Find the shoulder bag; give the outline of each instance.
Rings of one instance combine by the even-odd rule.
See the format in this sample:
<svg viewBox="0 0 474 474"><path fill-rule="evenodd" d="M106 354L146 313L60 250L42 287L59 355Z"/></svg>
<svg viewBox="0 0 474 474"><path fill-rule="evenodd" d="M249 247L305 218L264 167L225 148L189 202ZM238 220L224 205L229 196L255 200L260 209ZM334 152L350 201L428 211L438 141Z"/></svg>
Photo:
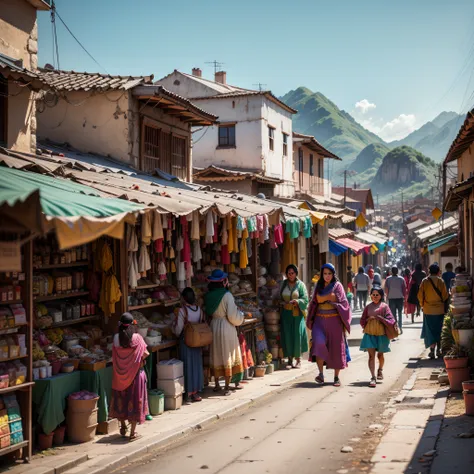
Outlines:
<svg viewBox="0 0 474 474"><path fill-rule="evenodd" d="M390 340L398 338L400 334L400 330L397 322L396 319L393 325L388 324L384 324L385 333L386 335ZM384 311L384 319L386 314L386 308Z"/></svg>
<svg viewBox="0 0 474 474"><path fill-rule="evenodd" d="M186 306L184 306L185 316L184 341L187 346L193 348L202 347L210 345L212 341L212 332L210 327L203 319L203 314L201 308L200 311L201 315L199 323L190 323L188 320L188 311Z"/></svg>
<svg viewBox="0 0 474 474"><path fill-rule="evenodd" d="M441 300L444 305L444 314L448 313L449 309L449 298L445 300L444 301L440 291L429 276L427 278L430 282L434 290L438 296Z"/></svg>

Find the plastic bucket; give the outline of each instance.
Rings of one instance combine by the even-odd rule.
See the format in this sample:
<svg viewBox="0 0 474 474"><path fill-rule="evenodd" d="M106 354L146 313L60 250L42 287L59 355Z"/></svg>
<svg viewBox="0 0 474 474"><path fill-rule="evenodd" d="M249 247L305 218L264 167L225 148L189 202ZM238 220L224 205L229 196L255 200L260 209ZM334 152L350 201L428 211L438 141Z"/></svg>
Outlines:
<svg viewBox="0 0 474 474"><path fill-rule="evenodd" d="M68 412L81 413L89 413L93 411L97 408L97 404L99 397L93 399L85 400L76 399L72 399L68 396Z"/></svg>
<svg viewBox="0 0 474 474"><path fill-rule="evenodd" d="M155 389L153 390L149 390L148 393L149 410L151 415L156 416L161 415L164 411L164 392L160 390Z"/></svg>
<svg viewBox="0 0 474 474"><path fill-rule="evenodd" d="M68 411L67 416L67 426L71 425L75 427L78 426L90 426L98 423L98 409L96 409L89 413L74 412Z"/></svg>
<svg viewBox="0 0 474 474"><path fill-rule="evenodd" d="M69 441L75 443L82 443L90 441L94 439L96 431L98 425L97 423L89 426L84 425L76 427L77 428L73 429L68 425L67 429L68 437Z"/></svg>

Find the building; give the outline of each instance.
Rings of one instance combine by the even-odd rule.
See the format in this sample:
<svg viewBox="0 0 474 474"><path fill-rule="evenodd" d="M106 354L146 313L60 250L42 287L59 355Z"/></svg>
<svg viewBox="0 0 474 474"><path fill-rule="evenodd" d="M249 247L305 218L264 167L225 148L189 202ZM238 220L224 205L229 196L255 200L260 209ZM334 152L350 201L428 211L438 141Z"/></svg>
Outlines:
<svg viewBox="0 0 474 474"><path fill-rule="evenodd" d="M232 183L226 185L243 192L257 188L268 196L292 197L295 193L295 185L293 181L293 142L292 115L298 112L282 102L269 91L250 90L227 84L226 73L222 71L216 72L213 80L203 78L200 68L195 68L191 75L176 70L156 83L169 90L191 100L207 111L219 117L219 123L205 130L196 130L194 134L193 161L196 168L195 181L204 184L210 184L221 178L219 183ZM232 171L240 174L232 175Z"/></svg>
<svg viewBox="0 0 474 474"><path fill-rule="evenodd" d="M37 11L46 11L50 9L49 1L37 0L0 0L0 142L0 146L23 152L36 152L36 109L35 102L38 92L44 86L36 73L37 65L38 42Z"/></svg>
<svg viewBox="0 0 474 474"><path fill-rule="evenodd" d="M363 189L348 187L333 187L332 190L334 193L351 198L350 203L346 198L346 206L353 209L359 213L363 213L366 217L374 213L375 207L371 189Z"/></svg>
<svg viewBox="0 0 474 474"><path fill-rule="evenodd" d="M458 210L459 238L459 246L461 263L469 273L473 274L474 270L474 216L474 122L474 108L467 115L464 123L461 127L457 136L453 142L448 152L443 164L445 180L447 168L456 169L457 174L456 183L449 190L444 205L444 211L450 212ZM457 164L456 168L452 165Z"/></svg>
<svg viewBox="0 0 474 474"><path fill-rule="evenodd" d="M192 180L191 128L195 126L206 127L215 123L217 118L186 99L152 83L153 76L130 77L41 69L39 73L42 80L50 87L38 103L38 134L42 140L49 140L55 143L67 143L78 151L96 153L146 172L158 170L187 181Z"/></svg>
<svg viewBox="0 0 474 474"><path fill-rule="evenodd" d="M327 158L341 161L341 158L332 153L325 148L312 136L293 132L293 155L294 167L293 180L295 184L295 191L297 196L306 195L316 195L331 198L331 182L325 178L325 172L324 159Z"/></svg>

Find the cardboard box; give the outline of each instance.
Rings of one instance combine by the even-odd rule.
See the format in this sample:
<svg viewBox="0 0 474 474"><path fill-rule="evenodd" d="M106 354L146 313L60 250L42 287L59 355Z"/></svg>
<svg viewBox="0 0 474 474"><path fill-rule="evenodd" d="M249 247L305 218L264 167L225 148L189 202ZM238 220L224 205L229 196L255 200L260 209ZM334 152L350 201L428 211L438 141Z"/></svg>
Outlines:
<svg viewBox="0 0 474 474"><path fill-rule="evenodd" d="M157 376L158 380L173 380L184 376L183 366L183 362L179 360L175 359L170 360L163 360L158 362L157 367Z"/></svg>
<svg viewBox="0 0 474 474"><path fill-rule="evenodd" d="M181 408L183 399L182 395L180 395L176 397L167 397L165 396L164 402L164 406L165 410L177 410Z"/></svg>
<svg viewBox="0 0 474 474"><path fill-rule="evenodd" d="M184 392L184 376L179 377L173 380L165 379L157 379L157 389L164 391L165 396L174 397L178 396Z"/></svg>

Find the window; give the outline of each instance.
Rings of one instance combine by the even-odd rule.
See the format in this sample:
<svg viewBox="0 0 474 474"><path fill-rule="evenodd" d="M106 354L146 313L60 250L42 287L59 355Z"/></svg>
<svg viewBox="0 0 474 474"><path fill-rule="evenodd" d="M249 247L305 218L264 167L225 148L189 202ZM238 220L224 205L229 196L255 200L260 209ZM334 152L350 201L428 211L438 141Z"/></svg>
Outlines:
<svg viewBox="0 0 474 474"><path fill-rule="evenodd" d="M7 109L8 83L6 78L0 74L0 145L7 146Z"/></svg>
<svg viewBox="0 0 474 474"><path fill-rule="evenodd" d="M322 159L318 159L318 175L320 178L324 178L324 160Z"/></svg>
<svg viewBox="0 0 474 474"><path fill-rule="evenodd" d="M314 176L314 159L313 154L310 154L310 158L309 171L310 176Z"/></svg>
<svg viewBox="0 0 474 474"><path fill-rule="evenodd" d="M268 127L269 144L269 148L272 152L274 149L274 133L275 129L273 127L269 126Z"/></svg>
<svg viewBox="0 0 474 474"><path fill-rule="evenodd" d="M283 156L288 156L288 134L284 133L282 134L283 140Z"/></svg>
<svg viewBox="0 0 474 474"><path fill-rule="evenodd" d="M300 147L298 151L299 153L299 183L300 187L303 186L303 178L304 158L303 149L301 148Z"/></svg>
<svg viewBox="0 0 474 474"><path fill-rule="evenodd" d="M170 133L165 132L159 128L143 124L143 148L141 164L142 170L147 172L151 172L158 169L182 179L186 180L188 167L187 162L187 141L185 138L176 136Z"/></svg>
<svg viewBox="0 0 474 474"><path fill-rule="evenodd" d="M235 125L228 125L226 126L219 126L219 130L218 145L220 147L236 147L235 134Z"/></svg>

